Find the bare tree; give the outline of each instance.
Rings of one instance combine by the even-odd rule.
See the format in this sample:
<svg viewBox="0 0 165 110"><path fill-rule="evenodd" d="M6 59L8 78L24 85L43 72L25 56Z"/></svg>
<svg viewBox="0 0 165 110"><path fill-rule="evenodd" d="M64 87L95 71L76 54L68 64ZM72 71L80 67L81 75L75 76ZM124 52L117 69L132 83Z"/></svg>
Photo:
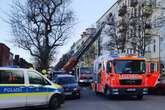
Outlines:
<svg viewBox="0 0 165 110"><path fill-rule="evenodd" d="M29 51L31 55L37 59L39 66L40 69L48 69L51 62L54 58L54 55L57 47L65 45L64 44L64 43L71 33L70 33L73 26L74 19L72 10L69 9L69 4L72 2L69 0L26 0L25 4L24 4L19 0L17 0L12 7L12 12L10 18L10 22L13 34L15 35L14 41L17 46L25 50Z"/></svg>
<svg viewBox="0 0 165 110"><path fill-rule="evenodd" d="M149 1L149 5L148 3L147 5L145 1L142 5L142 6L139 7L139 10L137 10L133 13L132 13L129 21L132 21L129 23L131 27L130 30L132 29L131 36L130 34L131 38L132 39L129 39L130 44L131 44L135 51L140 55L145 55L146 51L146 47L150 44L151 44L152 39L153 41L153 36L151 31L150 31L152 28L151 21L149 19L152 14L152 8L154 8L153 5L154 3L151 1ZM144 11L147 9L147 12ZM135 10L134 7L133 9ZM143 13L140 12L142 11Z"/></svg>
<svg viewBox="0 0 165 110"><path fill-rule="evenodd" d="M108 44L105 45L107 45L109 50L113 50L115 49L124 51L126 43L127 43L127 41L126 37L121 35L117 35L117 20L116 22L115 17L112 13L108 15L106 19L106 25L104 33L109 37L110 41L106 43Z"/></svg>

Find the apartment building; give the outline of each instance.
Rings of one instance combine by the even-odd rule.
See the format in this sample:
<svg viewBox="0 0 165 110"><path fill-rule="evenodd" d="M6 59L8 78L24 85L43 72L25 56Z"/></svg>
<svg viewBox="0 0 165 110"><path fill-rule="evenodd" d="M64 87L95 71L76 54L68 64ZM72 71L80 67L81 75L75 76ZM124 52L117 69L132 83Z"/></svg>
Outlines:
<svg viewBox="0 0 165 110"><path fill-rule="evenodd" d="M8 66L10 62L9 59L10 55L10 51L9 47L2 43L0 43L0 66Z"/></svg>
<svg viewBox="0 0 165 110"><path fill-rule="evenodd" d="M87 50L86 52L82 57L80 60L78 65L80 66L87 67L94 65L93 64L93 60L94 60L96 55L95 54L96 49L95 51L95 45L93 45L89 48L88 52ZM79 42L81 41L81 43L77 44L79 43L76 43L77 47L80 47L78 49L84 45L85 45L86 40L92 35L96 33L96 28L89 28L85 29L85 31L81 34L81 38Z"/></svg>
<svg viewBox="0 0 165 110"><path fill-rule="evenodd" d="M124 48L124 52L131 53L133 53L141 55L145 55L145 56L148 60L152 60L161 61L161 64L165 64L165 55L164 57L165 51L165 30L165 0L118 0L115 4L110 7L110 8L97 22L98 25L102 22L106 21L107 15L108 17L111 13L115 19L114 21L116 25L115 26L116 35L121 39L126 41L127 43L121 45L121 49ZM98 48L98 54L104 54L110 52L111 49L109 49L110 47L107 42L110 42L112 37L111 35L107 36L103 31L103 34L102 34L97 42ZM116 49L120 50L120 47Z"/></svg>
<svg viewBox="0 0 165 110"><path fill-rule="evenodd" d="M164 30L165 28L165 1L163 0L119 0L119 12L121 8L121 13L123 13L123 16L119 14L119 18L123 17L126 22L127 25L125 27L128 29L125 29L126 36L129 38L134 38L129 40L133 41L130 46L139 53L139 49L141 54L145 53L145 57L149 60L151 60L160 61L163 67L165 66L163 66L165 63L165 55L164 57L165 50L164 48L165 42L164 38L165 34ZM147 40L150 39L152 40ZM135 48L134 46L135 43ZM124 13L125 11L125 15Z"/></svg>
<svg viewBox="0 0 165 110"><path fill-rule="evenodd" d="M77 41L74 43L73 44L71 47L71 50L74 54L78 49L81 49L79 48L83 45L90 35L96 33L96 28L86 28L84 32L81 34L81 38Z"/></svg>

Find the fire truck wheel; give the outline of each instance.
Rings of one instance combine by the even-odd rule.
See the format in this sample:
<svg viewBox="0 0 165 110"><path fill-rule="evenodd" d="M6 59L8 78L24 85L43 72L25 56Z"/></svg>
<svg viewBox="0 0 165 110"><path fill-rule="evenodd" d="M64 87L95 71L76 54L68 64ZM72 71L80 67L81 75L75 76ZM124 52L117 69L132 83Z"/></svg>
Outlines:
<svg viewBox="0 0 165 110"><path fill-rule="evenodd" d="M104 91L105 96L109 99L113 98L112 97L111 90L108 88L107 87Z"/></svg>
<svg viewBox="0 0 165 110"><path fill-rule="evenodd" d="M140 100L144 99L143 98L143 95L137 95L137 99Z"/></svg>

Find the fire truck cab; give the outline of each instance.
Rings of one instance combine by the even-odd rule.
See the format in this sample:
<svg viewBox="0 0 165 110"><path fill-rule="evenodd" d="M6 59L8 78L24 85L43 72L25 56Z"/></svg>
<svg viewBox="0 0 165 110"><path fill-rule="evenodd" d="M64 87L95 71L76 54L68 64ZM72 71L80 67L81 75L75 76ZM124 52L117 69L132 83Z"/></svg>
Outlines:
<svg viewBox="0 0 165 110"><path fill-rule="evenodd" d="M143 99L143 95L147 94L148 92L148 88L153 87L155 86L158 79L159 75L160 72L158 68L159 68L158 63L153 63L147 63L144 57L142 56L133 56L129 55L125 56L118 56L104 55L106 56L101 56L96 59L94 63L94 70L95 74L94 79L95 79L92 85L93 90L97 93L102 93L106 96L110 98L113 96L117 95L121 95L136 96L138 100L139 99ZM154 68L153 65L153 64L154 64Z"/></svg>

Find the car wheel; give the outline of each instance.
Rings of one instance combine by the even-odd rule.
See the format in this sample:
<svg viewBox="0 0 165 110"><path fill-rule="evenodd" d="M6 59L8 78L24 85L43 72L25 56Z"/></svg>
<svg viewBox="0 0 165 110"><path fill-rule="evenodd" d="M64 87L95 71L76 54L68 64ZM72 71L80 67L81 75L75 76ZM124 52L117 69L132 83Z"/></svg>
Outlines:
<svg viewBox="0 0 165 110"><path fill-rule="evenodd" d="M54 96L51 100L49 106L49 110L55 110L60 107L60 104L57 96Z"/></svg>
<svg viewBox="0 0 165 110"><path fill-rule="evenodd" d="M81 95L82 94L78 93L77 98L80 99Z"/></svg>
<svg viewBox="0 0 165 110"><path fill-rule="evenodd" d="M144 99L143 98L143 95L137 95L137 99L140 100Z"/></svg>

